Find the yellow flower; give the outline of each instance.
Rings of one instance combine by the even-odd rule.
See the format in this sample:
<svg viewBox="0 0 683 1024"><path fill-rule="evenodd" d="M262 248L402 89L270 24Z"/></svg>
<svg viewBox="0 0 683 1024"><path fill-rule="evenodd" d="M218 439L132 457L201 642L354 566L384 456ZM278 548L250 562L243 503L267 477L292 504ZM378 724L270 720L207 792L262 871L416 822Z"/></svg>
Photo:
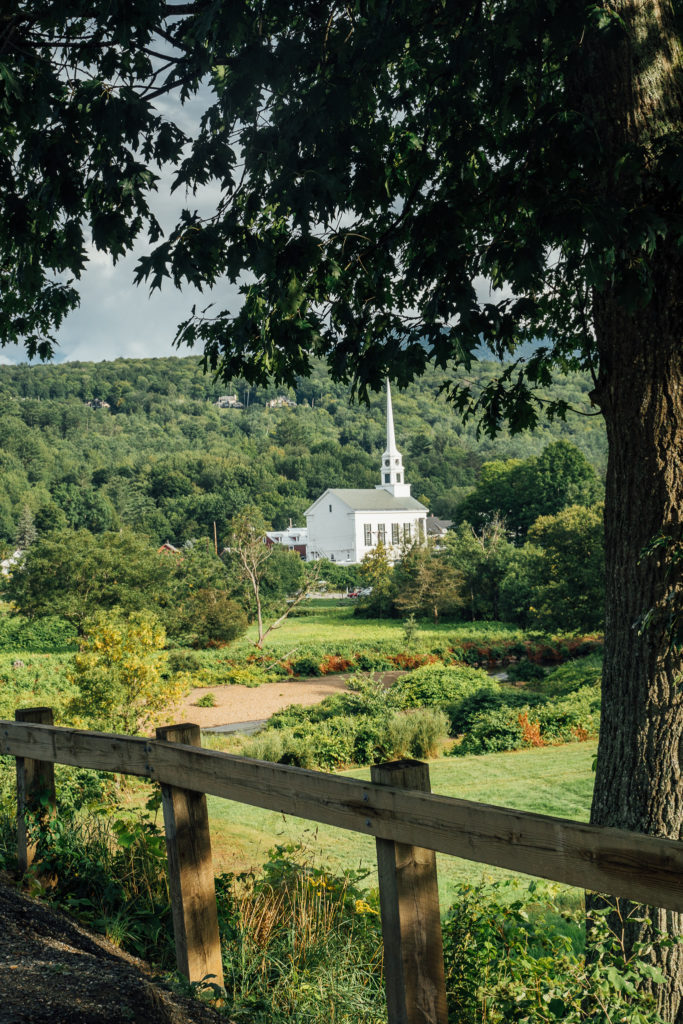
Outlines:
<svg viewBox="0 0 683 1024"><path fill-rule="evenodd" d="M373 914L377 915L378 911L371 907L366 901L362 899L355 900L355 912L358 914Z"/></svg>

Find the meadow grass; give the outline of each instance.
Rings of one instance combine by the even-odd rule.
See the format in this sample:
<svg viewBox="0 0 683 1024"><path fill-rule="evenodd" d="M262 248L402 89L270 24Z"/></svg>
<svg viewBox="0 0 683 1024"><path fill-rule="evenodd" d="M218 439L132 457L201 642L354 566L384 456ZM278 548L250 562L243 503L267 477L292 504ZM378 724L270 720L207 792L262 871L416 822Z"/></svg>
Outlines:
<svg viewBox="0 0 683 1024"><path fill-rule="evenodd" d="M318 608L315 601L304 607L307 614L288 618L265 642L264 651L279 652L302 644L327 642L332 646L336 643L356 642L363 646L394 641L401 649L405 646L403 621L399 619L365 619L354 616L354 605L343 602ZM525 634L519 627L499 622L455 622L434 624L431 620L419 620L414 639L414 646L452 639L460 641L470 638L484 642L496 639L522 639ZM246 646L253 647L257 637L256 627L252 625L247 632L230 650L237 651Z"/></svg>
<svg viewBox="0 0 683 1024"><path fill-rule="evenodd" d="M432 791L439 794L583 821L588 819L593 783L592 764L597 744L591 742L477 756L439 759L430 763ZM267 859L268 852L274 845L303 844L312 863L327 865L333 872L355 867L368 871L367 885L376 886L376 867L375 842L371 837L209 796L209 813L216 870L233 871L257 870ZM476 882L514 877L512 872L446 856L438 856L440 899L444 910L452 901L454 887L461 882ZM355 769L341 774L365 780L369 778L369 769ZM528 877L518 876L527 884Z"/></svg>

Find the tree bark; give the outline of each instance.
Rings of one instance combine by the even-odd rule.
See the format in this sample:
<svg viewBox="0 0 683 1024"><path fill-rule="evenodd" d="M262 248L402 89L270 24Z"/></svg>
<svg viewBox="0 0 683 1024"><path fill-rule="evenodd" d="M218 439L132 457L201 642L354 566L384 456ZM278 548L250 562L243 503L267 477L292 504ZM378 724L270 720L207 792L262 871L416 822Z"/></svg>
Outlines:
<svg viewBox="0 0 683 1024"><path fill-rule="evenodd" d="M683 501L683 347L680 333L672 333L667 310L651 310L649 317L630 318L606 306L597 321L603 354L618 356L619 373L606 376L601 398L609 442L605 511L606 547L606 619L601 728L591 822L677 839L683 838L683 700L681 656L669 641L664 600L671 583L663 550L648 556L642 552L662 530L669 537L680 538ZM655 953L669 980L660 1010L665 1020L683 1024L683 951L680 946ZM683 934L683 915L651 911L654 928ZM630 940L648 938L634 926ZM649 625L643 622L651 610Z"/></svg>
<svg viewBox="0 0 683 1024"><path fill-rule="evenodd" d="M609 450L605 501L606 615L601 728L591 822L677 839L683 836L683 664L667 630L668 610L666 601L672 582L665 546L648 555L645 550L659 534L675 544L683 535L683 261L675 238L660 237L650 255L639 249L617 251L616 286L594 295L593 317L600 362L595 398L605 417ZM671 198L662 190L657 165L656 138L681 127L681 46L674 29L672 8L657 0L616 0L609 6L623 19L620 31L588 33L577 63L575 85L579 107L601 130L602 181L600 187L606 199L616 194L625 209L653 207L665 215ZM660 948L655 939L653 957L667 975L667 984L658 988L659 1011L667 1022L683 1024L683 947ZM638 265L644 259L652 288L651 297L628 308L618 275ZM652 928L683 934L683 915L651 909ZM638 146L642 162L640 179L616 173L620 156ZM627 941L648 940L647 927L633 924Z"/></svg>

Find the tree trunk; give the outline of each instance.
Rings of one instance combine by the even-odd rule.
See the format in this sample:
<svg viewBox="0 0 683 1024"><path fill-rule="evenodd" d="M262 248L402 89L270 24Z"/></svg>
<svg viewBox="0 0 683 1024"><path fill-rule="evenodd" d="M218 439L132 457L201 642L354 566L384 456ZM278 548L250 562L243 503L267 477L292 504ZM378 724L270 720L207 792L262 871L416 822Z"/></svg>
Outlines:
<svg viewBox="0 0 683 1024"><path fill-rule="evenodd" d="M601 729L591 822L677 839L683 839L683 666L667 629L666 596L673 584L664 546L647 555L644 551L658 535L679 543L683 534L683 261L674 237L659 238L652 252L636 246L629 252L627 235L615 245L616 288L594 295L593 315L600 365L595 397L606 420L609 450L605 500L606 616ZM681 93L681 49L673 21L673 8L660 0L614 0L609 6L622 20L620 28L587 31L568 81L577 106L599 128L598 183L606 202L616 196L624 209L656 209L666 222L671 211L679 216L680 196L663 188L654 140L672 131L680 132L683 105ZM655 941L653 957L667 975L667 984L658 988L659 1010L666 1021L683 1024L683 946L662 949ZM637 298L629 312L622 274L644 270L650 275L651 298ZM683 934L683 915L651 910L653 928ZM629 148L642 160L640 177L618 172L619 160ZM648 939L644 925L632 925L627 940Z"/></svg>
<svg viewBox="0 0 683 1024"><path fill-rule="evenodd" d="M683 838L683 700L681 656L670 643L664 599L671 582L663 549L648 556L642 552L662 530L667 537L680 538L683 503L683 347L680 334L667 333L667 311L650 311L650 317L628 318L614 309L599 318L602 353L618 356L618 374L607 375L600 399L607 425L609 448L605 510L606 546L606 620L601 729L591 822L677 839ZM680 946L654 952L669 980L659 1008L665 1020L683 1024L683 950ZM683 915L652 911L653 928L683 934ZM634 926L629 941L649 938ZM652 609L649 625L643 619Z"/></svg>

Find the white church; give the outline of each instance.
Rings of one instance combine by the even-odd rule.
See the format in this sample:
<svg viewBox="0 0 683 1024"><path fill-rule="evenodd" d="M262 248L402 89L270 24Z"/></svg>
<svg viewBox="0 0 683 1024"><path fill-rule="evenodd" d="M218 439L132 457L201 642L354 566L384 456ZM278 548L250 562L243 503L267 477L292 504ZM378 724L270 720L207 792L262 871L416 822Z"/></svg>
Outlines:
<svg viewBox="0 0 683 1024"><path fill-rule="evenodd" d="M332 561L349 564L357 563L381 541L386 548L389 559L393 561L399 558L402 544L425 538L427 508L410 494L411 485L406 482L401 455L396 446L390 386L387 380L387 440L381 463L380 483L373 489L329 488L305 511L307 525L307 560L326 558Z"/></svg>

